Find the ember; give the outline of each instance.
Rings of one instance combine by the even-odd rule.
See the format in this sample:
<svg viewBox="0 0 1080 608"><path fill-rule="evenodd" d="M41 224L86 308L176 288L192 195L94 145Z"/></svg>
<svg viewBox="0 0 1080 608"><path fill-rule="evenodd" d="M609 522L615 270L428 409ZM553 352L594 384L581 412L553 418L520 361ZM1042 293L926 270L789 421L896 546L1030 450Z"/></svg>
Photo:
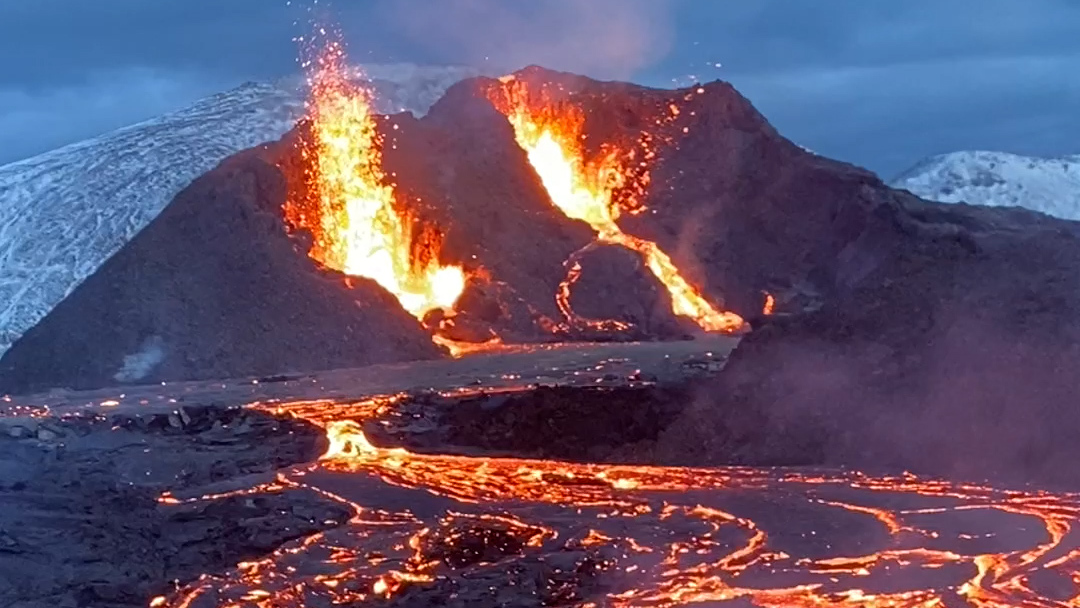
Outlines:
<svg viewBox="0 0 1080 608"><path fill-rule="evenodd" d="M408 312L420 319L434 309L450 310L465 288L465 272L461 267L442 265L439 260L442 236L435 228L418 220L396 200L394 184L388 182L382 167L382 141L378 133L369 90L350 81L344 50L340 42L331 42L310 65L308 113L311 124L311 138L302 153L309 166L308 183L317 201L288 201L285 206L286 219L293 228L310 230L315 238L309 255L324 265L351 275L371 278L394 295Z"/></svg>
<svg viewBox="0 0 1080 608"><path fill-rule="evenodd" d="M764 315L771 315L774 313L776 304L775 297L770 293L766 293L762 313Z"/></svg>
<svg viewBox="0 0 1080 608"><path fill-rule="evenodd" d="M555 206L569 218L584 221L592 227L599 242L620 245L639 253L650 271L661 281L670 293L674 313L693 319L705 331L733 332L743 327L743 319L731 312L717 310L682 275L671 259L657 244L623 232L617 222L622 213L639 213L645 210L638 197L649 183L648 164L653 155L647 134L642 134L640 150L621 150L613 146L605 146L595 158L587 159L582 142L585 116L581 109L569 104L556 104L540 95L538 101L524 83L510 76L502 79L503 87L492 92L491 101L510 120L518 143L523 149ZM581 268L575 264L570 264L570 276L564 286L572 284ZM672 105L670 112L677 117L678 109ZM559 301L565 311L565 297Z"/></svg>

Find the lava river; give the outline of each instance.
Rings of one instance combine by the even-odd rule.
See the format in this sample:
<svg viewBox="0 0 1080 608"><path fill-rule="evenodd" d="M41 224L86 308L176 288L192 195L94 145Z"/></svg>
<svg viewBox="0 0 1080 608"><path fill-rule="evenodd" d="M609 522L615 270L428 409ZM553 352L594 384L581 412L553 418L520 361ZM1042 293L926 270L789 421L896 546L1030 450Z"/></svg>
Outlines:
<svg viewBox="0 0 1080 608"><path fill-rule="evenodd" d="M281 472L276 483L245 492L273 492L301 484L352 508L352 519L327 532L284 546L266 559L242 564L224 576L205 576L168 599L157 598L154 607L451 606L670 606L681 605L926 607L937 606L1080 606L1080 533L1080 495L1011 491L909 476L875 477L855 472L737 468L701 469L606 465L416 453L371 445L363 431L365 420L397 407L400 398L392 396L347 404L315 402L258 406L323 425L331 445L319 462Z"/></svg>

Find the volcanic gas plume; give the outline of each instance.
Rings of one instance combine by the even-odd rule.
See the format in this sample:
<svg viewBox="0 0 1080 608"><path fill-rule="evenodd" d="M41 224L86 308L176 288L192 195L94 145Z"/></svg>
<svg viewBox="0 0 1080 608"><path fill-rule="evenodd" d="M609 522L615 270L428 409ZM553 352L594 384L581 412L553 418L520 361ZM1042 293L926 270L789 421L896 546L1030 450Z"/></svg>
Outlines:
<svg viewBox="0 0 1080 608"><path fill-rule="evenodd" d="M597 242L623 246L638 253L647 267L663 284L671 295L673 312L692 319L704 330L714 332L734 332L743 326L743 319L734 313L719 310L706 300L701 293L684 278L672 260L656 243L625 233L616 222L623 213L637 214L646 210L641 198L649 182L649 165L655 155L649 134L643 132L636 147L622 149L614 145L601 146L600 153L592 158L586 158L583 129L586 118L581 109L569 103L556 103L542 93L534 94L525 83L510 76L501 79L503 87L493 90L490 100L507 118L513 127L517 142L522 147L556 208L570 218L586 222L596 233ZM559 297L560 308L569 316L568 291L580 272L580 265L573 259L568 261L569 274ZM671 119L678 115L678 108L673 105L669 109Z"/></svg>
<svg viewBox="0 0 1080 608"><path fill-rule="evenodd" d="M382 166L382 140L378 133L369 90L351 81L344 51L340 43L331 42L312 63L309 75L310 97L307 106L312 135L301 152L308 165L307 181L313 201L288 201L284 209L287 222L295 229L307 229L315 238L310 253L311 257L326 266L350 275L371 278L396 297L404 309L421 320L429 311L451 309L465 287L465 272L461 267L440 264L441 234L434 227L419 220L397 201L394 184L388 181Z"/></svg>

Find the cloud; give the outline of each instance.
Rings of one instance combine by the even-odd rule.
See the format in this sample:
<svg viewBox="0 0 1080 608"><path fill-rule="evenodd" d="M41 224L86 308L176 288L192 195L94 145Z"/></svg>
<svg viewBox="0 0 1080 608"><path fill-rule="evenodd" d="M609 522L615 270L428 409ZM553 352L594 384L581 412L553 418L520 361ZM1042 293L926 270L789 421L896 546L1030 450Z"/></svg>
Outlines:
<svg viewBox="0 0 1080 608"><path fill-rule="evenodd" d="M0 165L84 139L183 107L200 98L228 87L226 83L197 73L171 72L148 68L130 68L102 71L86 76L83 82L52 87L0 88L0 138L6 143L0 150Z"/></svg>
<svg viewBox="0 0 1080 608"><path fill-rule="evenodd" d="M1024 154L1049 155L1076 153L1080 130L1080 118L1072 101L1080 97L1080 77L1075 75L1075 66L1080 65L1080 54L997 57L971 57L885 64L867 67L851 66L793 69L727 75L733 83L757 105L786 135L820 153L869 166L889 178L925 156L962 149L1001 149Z"/></svg>
<svg viewBox="0 0 1080 608"><path fill-rule="evenodd" d="M663 59L670 51L675 32L673 27L674 5L670 0L536 0L529 2L506 2L502 0L395 0L381 2L379 13L413 44L437 55L476 65L495 64L510 71L532 63L552 68L585 73L601 78L628 78Z"/></svg>
<svg viewBox="0 0 1080 608"><path fill-rule="evenodd" d="M492 70L536 63L602 78L629 78L661 86L694 78L730 80L752 99L784 133L811 148L891 175L930 153L977 147L1038 154L1079 152L1080 128L1068 103L1080 82L1080 3L1075 0L907 0L901 3L852 0L721 2L695 0L317 0L343 26L353 60L364 62L470 63ZM23 58L5 63L0 78L0 163L24 151L36 151L180 107L200 95L244 81L272 78L294 70L297 50L291 38L306 31L313 0L187 0L183 2L148 2L144 0L13 0L0 3L0 56Z"/></svg>
<svg viewBox="0 0 1080 608"><path fill-rule="evenodd" d="M293 21L300 13L275 0L189 0L181 2L147 2L143 0L99 0L93 3L74 0L12 0L0 3L0 57L22 57L28 60L6 62L0 76L0 86L49 86L87 81L86 73L143 67L171 71L198 71L206 73L241 75L272 73L291 66L295 54Z"/></svg>
<svg viewBox="0 0 1080 608"><path fill-rule="evenodd" d="M680 38L696 46L697 53L705 53L737 70L772 70L805 66L867 66L968 57L1009 56L1020 54L1056 54L1080 50L1080 41L1075 33L1080 26L1080 4L1070 0L907 0L903 2L867 2L863 0L825 0L817 2L792 2L785 0L762 0L757 2L714 4L707 10L705 3L686 0L680 4L677 24Z"/></svg>

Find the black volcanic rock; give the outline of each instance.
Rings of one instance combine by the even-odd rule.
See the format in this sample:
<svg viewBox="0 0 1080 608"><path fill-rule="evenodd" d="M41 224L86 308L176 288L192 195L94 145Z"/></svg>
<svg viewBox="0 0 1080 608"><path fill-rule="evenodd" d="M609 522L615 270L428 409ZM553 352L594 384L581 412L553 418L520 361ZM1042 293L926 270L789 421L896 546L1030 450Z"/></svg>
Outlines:
<svg viewBox="0 0 1080 608"><path fill-rule="evenodd" d="M637 339L646 339L650 337L671 338L691 335L700 331L692 320L672 315L672 297L661 282L644 267L644 262L638 253L617 245L601 245L587 250L574 258L580 266L580 275L571 287L569 302L575 315L586 320L611 320L632 325L630 329L622 333Z"/></svg>
<svg viewBox="0 0 1080 608"><path fill-rule="evenodd" d="M20 393L59 387L82 389L120 384L231 377L317 370L440 357L440 352L414 318L407 314L391 295L371 281L349 278L317 268L286 234L280 209L288 187L271 151L254 150L232 157L188 187L149 225L8 350L0 360L0 393Z"/></svg>
<svg viewBox="0 0 1080 608"><path fill-rule="evenodd" d="M1017 209L940 206L897 194L908 217L922 223L924 231L894 237L900 242L861 282L829 299L819 310L763 323L739 345L724 371L662 438L655 458L664 463L698 465L731 461L731 452L741 454L734 461L789 460L808 445L818 452L820 463L897 471L906 470L973 479L995 479L1018 483L1079 483L1080 475L1073 465L1080 453L1080 225Z"/></svg>

